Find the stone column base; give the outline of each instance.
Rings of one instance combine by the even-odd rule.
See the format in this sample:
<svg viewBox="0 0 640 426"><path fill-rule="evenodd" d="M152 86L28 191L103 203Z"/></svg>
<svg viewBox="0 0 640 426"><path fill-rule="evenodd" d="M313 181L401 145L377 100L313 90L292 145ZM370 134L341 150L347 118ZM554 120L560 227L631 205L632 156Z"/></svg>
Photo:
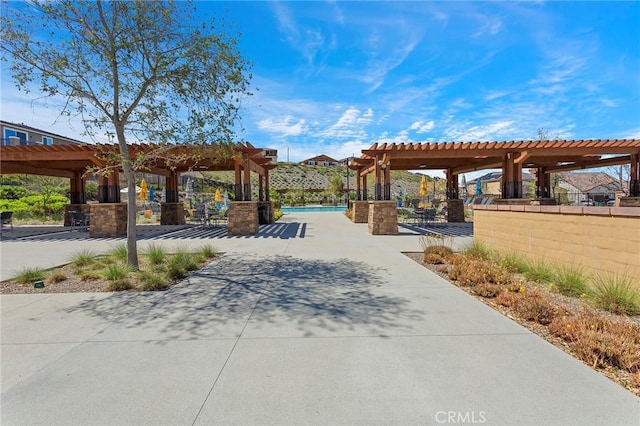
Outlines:
<svg viewBox="0 0 640 426"><path fill-rule="evenodd" d="M352 201L352 215L351 219L353 223L367 223L369 214L369 201Z"/></svg>
<svg viewBox="0 0 640 426"><path fill-rule="evenodd" d="M64 209L64 226L67 227L71 226L71 219L69 213L71 211L80 211L86 214L91 214L90 208L90 204L67 204Z"/></svg>
<svg viewBox="0 0 640 426"><path fill-rule="evenodd" d="M368 230L371 235L398 235L397 210L396 203L393 201L369 201L368 218Z"/></svg>
<svg viewBox="0 0 640 426"><path fill-rule="evenodd" d="M508 199L500 198L495 198L492 200L492 204L501 205L532 205L532 199L528 198L506 198Z"/></svg>
<svg viewBox="0 0 640 426"><path fill-rule="evenodd" d="M126 236L127 230L127 203L98 203L90 205L90 224L89 237L115 237Z"/></svg>
<svg viewBox="0 0 640 426"><path fill-rule="evenodd" d="M184 212L184 205L181 201L176 203L160 203L161 211L160 221L161 225L181 225L186 224L186 220Z"/></svg>
<svg viewBox="0 0 640 426"><path fill-rule="evenodd" d="M257 201L232 201L230 204L230 208L228 214L228 235L253 235L258 234L259 230L258 203Z"/></svg>
<svg viewBox="0 0 640 426"><path fill-rule="evenodd" d="M640 207L640 197L620 197L619 206L622 207Z"/></svg>
<svg viewBox="0 0 640 426"><path fill-rule="evenodd" d="M464 209L464 205L463 200L459 199L448 199L445 201L447 208L447 222L465 222Z"/></svg>

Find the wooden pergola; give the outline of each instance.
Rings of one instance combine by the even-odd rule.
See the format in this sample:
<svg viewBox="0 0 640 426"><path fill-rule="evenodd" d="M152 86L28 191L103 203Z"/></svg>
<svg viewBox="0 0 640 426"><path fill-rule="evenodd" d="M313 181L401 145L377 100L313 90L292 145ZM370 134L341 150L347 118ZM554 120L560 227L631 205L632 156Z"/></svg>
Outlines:
<svg viewBox="0 0 640 426"><path fill-rule="evenodd" d="M213 147L205 145L164 145L138 144L129 146L129 154L132 159L141 156L149 157L148 163L142 171L166 177L166 199L167 203L178 202L178 190L179 174L188 171L235 171L235 201L251 201L250 172L259 174L259 200L269 201L269 170L278 166L263 155L264 150L247 143L234 145L228 154L220 156ZM0 174L29 174L62 177L71 179L70 190L71 204L85 204L86 200L84 183L87 171L94 168L104 171L109 168L104 158L110 151L117 152L117 145L58 145L48 146L40 145L0 146ZM120 203L120 192L119 173L98 173L99 181L98 201L102 203Z"/></svg>
<svg viewBox="0 0 640 426"><path fill-rule="evenodd" d="M522 198L522 168L536 169L536 198L547 198L551 196L551 188L550 173L624 164L630 164L630 196L640 196L640 139L616 139L614 140L556 140L534 141L479 142L463 143L459 142L407 144L374 144L368 149L362 150L362 156L352 161L348 167L357 171L357 200L367 200L367 174L374 173L375 179L375 189L374 200L390 200L390 170L444 170L446 174L448 199L458 199L458 174L486 169L502 168L502 198Z"/></svg>

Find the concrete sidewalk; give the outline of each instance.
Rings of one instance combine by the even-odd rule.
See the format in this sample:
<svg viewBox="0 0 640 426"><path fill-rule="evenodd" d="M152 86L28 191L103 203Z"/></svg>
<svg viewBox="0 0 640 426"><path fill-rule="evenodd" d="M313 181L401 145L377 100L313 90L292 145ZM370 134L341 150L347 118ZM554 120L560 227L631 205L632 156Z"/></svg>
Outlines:
<svg viewBox="0 0 640 426"><path fill-rule="evenodd" d="M278 227L266 227L258 238L191 239L191 243L208 242L227 254L170 291L157 293L1 295L2 318L2 424L90 425L225 424L402 424L573 425L640 425L640 399L401 254L401 250L419 250L417 236L409 234L391 237L369 236L365 225L353 225L341 213L310 213L285 216ZM59 240L57 250L72 250ZM11 248L26 251L17 241Z"/></svg>

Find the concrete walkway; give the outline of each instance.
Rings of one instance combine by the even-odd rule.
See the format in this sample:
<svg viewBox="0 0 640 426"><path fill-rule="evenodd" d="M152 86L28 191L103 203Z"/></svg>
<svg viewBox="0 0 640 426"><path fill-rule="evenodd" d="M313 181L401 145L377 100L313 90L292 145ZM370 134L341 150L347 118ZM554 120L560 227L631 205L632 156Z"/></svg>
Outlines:
<svg viewBox="0 0 640 426"><path fill-rule="evenodd" d="M369 236L365 225L353 225L340 213L288 214L279 224L263 227L260 236L245 238L186 238L190 245L209 242L227 254L172 290L160 293L1 295L2 343L2 425L237 424L368 424L640 425L640 400L627 391L402 255L400 250L419 250L418 238L409 230L393 237ZM48 242L2 241L3 270L8 247L17 252L32 250L44 265L87 244L96 249L107 241L52 241ZM185 239L149 238L169 246L185 243Z"/></svg>

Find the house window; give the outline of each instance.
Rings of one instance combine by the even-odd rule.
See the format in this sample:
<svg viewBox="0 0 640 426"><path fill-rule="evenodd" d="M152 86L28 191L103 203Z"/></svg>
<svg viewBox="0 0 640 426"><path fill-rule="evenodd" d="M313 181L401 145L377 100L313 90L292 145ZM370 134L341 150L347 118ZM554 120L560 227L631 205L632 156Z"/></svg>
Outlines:
<svg viewBox="0 0 640 426"><path fill-rule="evenodd" d="M45 145L49 146L53 145L53 138L45 136L42 136L42 144Z"/></svg>
<svg viewBox="0 0 640 426"><path fill-rule="evenodd" d="M329 162L325 161L323 162L323 166L327 167L328 165L329 167Z"/></svg>
<svg viewBox="0 0 640 426"><path fill-rule="evenodd" d="M15 129L5 128L4 131L4 145L9 145L10 143L10 137L18 137L20 140L20 145L27 145L27 133L16 130Z"/></svg>
<svg viewBox="0 0 640 426"><path fill-rule="evenodd" d="M314 161L310 161L309 160L308 165L313 166L317 163Z"/></svg>
<svg viewBox="0 0 640 426"><path fill-rule="evenodd" d="M339 165L339 163L337 162L333 162L333 166L338 167Z"/></svg>

